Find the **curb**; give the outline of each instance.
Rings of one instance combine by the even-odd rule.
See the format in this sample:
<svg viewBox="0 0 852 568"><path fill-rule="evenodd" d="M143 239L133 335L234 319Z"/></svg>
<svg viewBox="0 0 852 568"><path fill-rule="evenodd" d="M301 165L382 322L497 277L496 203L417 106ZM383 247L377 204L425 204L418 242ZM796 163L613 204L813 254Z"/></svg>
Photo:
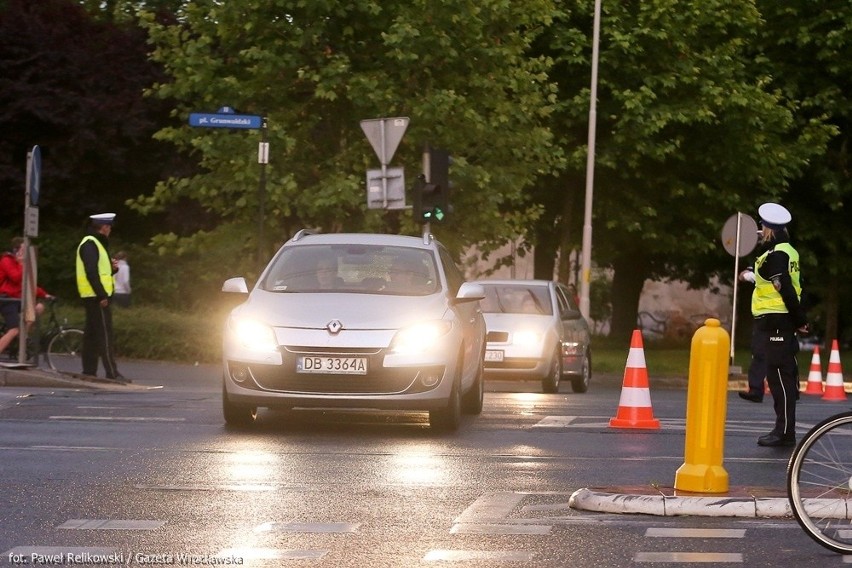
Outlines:
<svg viewBox="0 0 852 568"><path fill-rule="evenodd" d="M149 390L148 387L131 384L108 382L104 379L90 379L84 380L73 374L69 374L32 367L14 368L0 366L0 386L17 387L60 388L123 391L134 391Z"/></svg>
<svg viewBox="0 0 852 568"><path fill-rule="evenodd" d="M613 493L583 488L574 492L569 499L569 507L580 510L622 514L643 514L661 516L686 516L777 518L792 517L792 511L786 497L731 496L727 494L714 496L686 496L666 495L659 490L654 494Z"/></svg>

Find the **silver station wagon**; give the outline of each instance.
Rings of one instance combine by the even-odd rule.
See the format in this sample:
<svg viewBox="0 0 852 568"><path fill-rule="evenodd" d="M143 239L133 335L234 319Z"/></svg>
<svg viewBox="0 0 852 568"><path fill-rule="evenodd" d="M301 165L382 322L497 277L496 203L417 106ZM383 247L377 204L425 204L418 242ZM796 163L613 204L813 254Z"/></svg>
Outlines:
<svg viewBox="0 0 852 568"><path fill-rule="evenodd" d="M227 425L248 426L258 418L257 408L338 408L428 412L432 428L455 431L463 413L479 414L482 408L485 325L479 302L485 295L481 286L466 282L447 250L428 234L422 238L379 234L319 234L301 231L281 247L250 292L244 277L226 280L222 291L247 294L247 299L230 313L224 332L223 412Z"/></svg>
<svg viewBox="0 0 852 568"><path fill-rule="evenodd" d="M582 316L570 291L563 284L545 280L482 280L476 282L484 288L486 298L481 303L487 326L487 346L485 362L486 378L523 379L540 380L545 393L557 393L563 376L570 378L572 391L582 393L588 390L592 372L591 361L590 328Z"/></svg>

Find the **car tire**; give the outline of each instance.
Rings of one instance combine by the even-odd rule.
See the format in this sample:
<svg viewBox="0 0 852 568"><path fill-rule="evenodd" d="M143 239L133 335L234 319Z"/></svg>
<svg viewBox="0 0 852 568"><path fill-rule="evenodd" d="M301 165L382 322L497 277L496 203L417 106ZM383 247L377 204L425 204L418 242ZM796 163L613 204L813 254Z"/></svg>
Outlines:
<svg viewBox="0 0 852 568"><path fill-rule="evenodd" d="M248 405L238 404L230 402L228 398L227 391L223 385L222 399L223 403L223 413L226 425L231 427L244 428L251 426L257 421L257 407L253 407Z"/></svg>
<svg viewBox="0 0 852 568"><path fill-rule="evenodd" d="M458 375L455 375L453 384L446 408L431 410L429 412L430 425L432 429L443 432L452 432L457 430L461 421L462 405Z"/></svg>
<svg viewBox="0 0 852 568"><path fill-rule="evenodd" d="M474 382L468 392L464 394L462 402L462 411L467 414L477 415L481 413L483 408L484 394L484 353L480 358Z"/></svg>
<svg viewBox="0 0 852 568"><path fill-rule="evenodd" d="M558 391L562 375L561 352L560 348L558 346L554 352L549 371L547 376L542 379L542 389L544 393L557 393Z"/></svg>
<svg viewBox="0 0 852 568"><path fill-rule="evenodd" d="M581 374L572 376L571 379L572 391L576 393L583 393L587 392L590 384L592 374L591 365L591 352L586 351L583 362Z"/></svg>

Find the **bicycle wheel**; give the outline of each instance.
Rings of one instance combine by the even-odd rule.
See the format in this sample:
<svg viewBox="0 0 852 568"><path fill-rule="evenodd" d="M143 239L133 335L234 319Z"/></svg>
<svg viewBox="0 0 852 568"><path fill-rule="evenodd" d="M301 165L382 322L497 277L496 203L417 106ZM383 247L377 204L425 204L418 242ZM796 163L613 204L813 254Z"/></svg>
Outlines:
<svg viewBox="0 0 852 568"><path fill-rule="evenodd" d="M61 331L50 340L46 354L46 359L50 368L58 372L80 373L82 369L81 354L83 339L83 331L78 329L69 328Z"/></svg>
<svg viewBox="0 0 852 568"><path fill-rule="evenodd" d="M825 548L843 554L852 553L852 484L852 411L831 416L815 426L803 437L791 456L787 471L787 488L789 501L795 518L808 535Z"/></svg>

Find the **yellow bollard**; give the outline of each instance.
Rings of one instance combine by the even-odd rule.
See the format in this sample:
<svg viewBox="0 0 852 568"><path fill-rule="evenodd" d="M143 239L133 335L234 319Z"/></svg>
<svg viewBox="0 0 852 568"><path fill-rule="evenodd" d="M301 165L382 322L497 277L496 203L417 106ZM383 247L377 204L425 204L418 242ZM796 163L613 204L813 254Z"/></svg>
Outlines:
<svg viewBox="0 0 852 568"><path fill-rule="evenodd" d="M705 493L723 493L729 490L728 474L722 465L725 428L730 340L728 333L722 328L719 319L706 319L705 324L695 332L691 344L688 384L685 445L685 462L676 472L674 486L676 490Z"/></svg>

